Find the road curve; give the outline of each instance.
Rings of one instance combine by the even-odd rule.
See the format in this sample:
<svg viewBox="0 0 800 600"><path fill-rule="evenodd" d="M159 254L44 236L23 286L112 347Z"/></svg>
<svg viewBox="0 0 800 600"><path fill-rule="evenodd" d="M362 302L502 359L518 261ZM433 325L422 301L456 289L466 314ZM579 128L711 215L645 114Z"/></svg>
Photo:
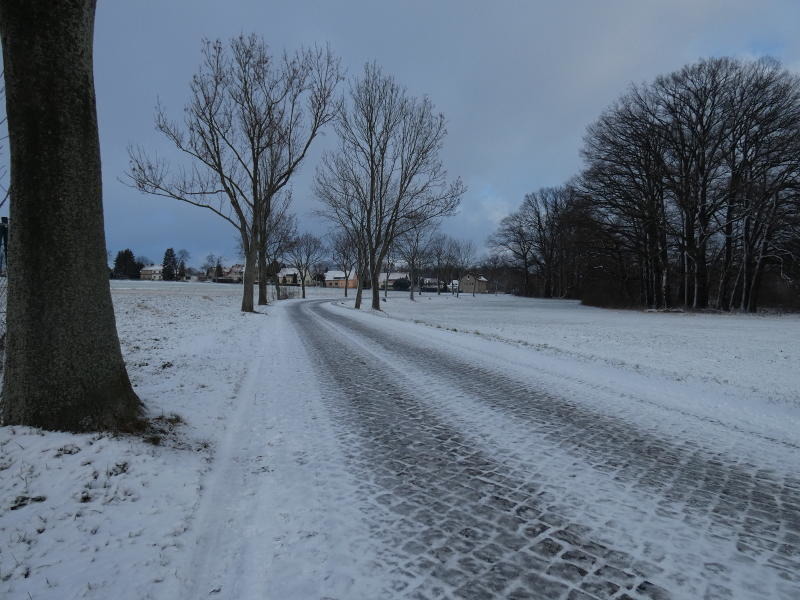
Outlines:
<svg viewBox="0 0 800 600"><path fill-rule="evenodd" d="M451 345L437 339L423 340L414 324L387 329L380 318L357 314L324 301L305 301L287 306L288 315L312 362L327 411L339 437L349 472L359 481L359 507L382 549L374 560L390 574L384 597L409 598L540 598L545 599L800 598L800 479L795 465L758 466L700 440L659 433L657 426L647 429L589 405L542 391L518 372L459 351L456 335Z"/></svg>

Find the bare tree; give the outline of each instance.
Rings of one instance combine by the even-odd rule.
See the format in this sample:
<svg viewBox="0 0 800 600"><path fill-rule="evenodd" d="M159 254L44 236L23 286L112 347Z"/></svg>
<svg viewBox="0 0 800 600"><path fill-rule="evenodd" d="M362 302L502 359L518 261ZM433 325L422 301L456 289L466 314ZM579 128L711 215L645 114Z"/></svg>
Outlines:
<svg viewBox="0 0 800 600"><path fill-rule="evenodd" d="M265 158L260 168L264 178L263 197L262 223L259 228L258 259L259 282L258 287L258 305L267 304L266 283L267 253L270 243L275 244L276 238L284 237L286 229L281 222L281 214L285 215L291 196L290 191L281 194L304 159L313 141L325 125L335 118L341 108L341 101L336 99L335 91L342 78L340 60L327 48L301 51L289 62L284 55L284 66L269 82L269 91L266 95L268 104L268 119ZM270 233L271 227L280 229L275 236ZM273 205L277 202L277 212L273 216Z"/></svg>
<svg viewBox="0 0 800 600"><path fill-rule="evenodd" d="M595 274L612 262L619 266L606 288L626 289L625 281L639 281L641 303L656 307L668 307L676 287L678 303L700 310L711 304L723 309L756 310L763 271L771 266L781 278L790 278L798 263L792 244L800 173L800 79L773 60L745 61L717 58L703 60L656 79L653 84L633 87L587 130L583 153L588 165L581 178L580 193L591 205L590 217L611 260L603 260L592 269Z"/></svg>
<svg viewBox="0 0 800 600"><path fill-rule="evenodd" d="M389 282L391 274L394 270L397 257L396 245L392 243L384 255L383 268L385 276L385 280L383 285L384 295L384 300L388 299Z"/></svg>
<svg viewBox="0 0 800 600"><path fill-rule="evenodd" d="M341 229L334 231L331 235L331 257L335 266L344 273L344 296L348 297L348 285L352 274L358 263L358 250L357 243L353 236L345 229Z"/></svg>
<svg viewBox="0 0 800 600"><path fill-rule="evenodd" d="M317 264L325 257L325 247L321 240L317 237L309 233L305 233L298 237L293 243L288 251L288 255L291 266L297 269L301 283L302 293L302 298L306 298L306 280L312 272Z"/></svg>
<svg viewBox="0 0 800 600"><path fill-rule="evenodd" d="M437 284L437 295L440 295L443 282L443 274L449 260L450 238L446 235L442 233L438 233L433 236L430 245L430 253L436 274Z"/></svg>
<svg viewBox="0 0 800 600"><path fill-rule="evenodd" d="M108 429L131 430L140 427L141 404L131 386L121 354L110 292L103 219L100 154L93 74L93 39L95 0L54 3L43 0L9 0L2 3L0 16L11 161L11 221L14 226L9 251L8 339L0 416L3 424L22 424L54 430L87 431ZM67 262L52 259L63 255L71 257ZM47 292L43 294L42 281L48 282Z"/></svg>
<svg viewBox="0 0 800 600"><path fill-rule="evenodd" d="M6 275L8 251L8 223L4 221L0 225L0 277L0 298L0 371L3 367L6 331L7 285L7 279ZM10 187L7 180L8 173L4 159L0 165L0 210L4 207L8 201L10 193ZM3 135L0 139L0 158L6 150L7 135ZM5 108L5 88L0 85L0 104ZM0 129L5 131L7 119L4 110L0 122Z"/></svg>
<svg viewBox="0 0 800 600"><path fill-rule="evenodd" d="M264 245L264 260L268 269L259 269L259 281L267 279L266 272L269 268L274 270L275 276L276 299L281 299L280 282L277 274L281 267L282 263L286 258L289 250L297 237L296 224L296 217L289 212L291 201L291 194L287 192L278 196L273 202L265 231L266 237Z"/></svg>
<svg viewBox="0 0 800 600"><path fill-rule="evenodd" d="M489 237L489 245L498 253L506 257L508 261L519 269L523 276L523 290L522 295L528 295L530 291L529 277L534 258L534 242L530 226L530 221L522 209L503 218L497 230Z"/></svg>
<svg viewBox="0 0 800 600"><path fill-rule="evenodd" d="M326 206L325 212L335 221L349 221L359 228L365 249L365 261L372 288L372 309L381 310L378 283L380 270L390 246L397 237L417 224L453 213L465 190L460 179L448 184L439 155L446 133L444 115L434 113L433 105L427 97L419 99L408 96L405 90L375 64L366 64L361 77L350 82L349 105L337 120L336 127L341 142L338 152L326 156L317 174L317 194Z"/></svg>
<svg viewBox="0 0 800 600"><path fill-rule="evenodd" d="M566 209L572 191L567 185L553 188L544 188L525 196L521 210L533 249L532 257L537 267L542 285L541 295L547 298L563 295L563 276L558 269L563 262L561 254L562 242L561 229L563 220L562 216Z"/></svg>
<svg viewBox="0 0 800 600"><path fill-rule="evenodd" d="M221 262L221 258L216 255L210 252L206 257L201 267L205 276L209 278L209 273L212 279L213 278L213 274L217 264Z"/></svg>
<svg viewBox="0 0 800 600"><path fill-rule="evenodd" d="M431 257L431 250L435 221L425 221L414 227L410 228L397 238L396 246L398 255L408 266L411 285L409 291L411 300L414 300L415 286L419 294L419 280L421 270Z"/></svg>
<svg viewBox="0 0 800 600"><path fill-rule="evenodd" d="M488 255L483 262L482 269L486 271L489 276L493 289L493 294L497 294L503 272L508 267L503 255L493 253Z"/></svg>
<svg viewBox="0 0 800 600"><path fill-rule="evenodd" d="M460 240L452 239L450 245L450 259L454 267L457 284L456 289L456 296L460 296L461 280L462 276L466 273L471 266L475 258L475 249L473 243L469 240Z"/></svg>
<svg viewBox="0 0 800 600"><path fill-rule="evenodd" d="M343 154L325 154L323 158L323 168L318 168L315 184L315 193L325 207L318 213L332 222L333 226L344 232L352 239L356 249L356 271L358 279L355 301L355 308L360 308L364 286L369 276L367 230L367 215L364 210L364 203L359 200L361 184L357 181L359 175L354 164L347 161Z"/></svg>
<svg viewBox="0 0 800 600"><path fill-rule="evenodd" d="M5 165L5 160L0 166L0 208L2 208L8 201L10 193L10 188L7 181L8 171ZM0 139L0 157L6 150L7 135L3 135ZM7 118L4 111L2 118L0 118L0 129L6 130ZM5 105L5 88L0 86L0 104Z"/></svg>
<svg viewBox="0 0 800 600"><path fill-rule="evenodd" d="M340 80L339 62L328 49L303 49L292 55L284 54L278 59L271 56L263 39L255 35L234 37L227 50L221 41L203 41L203 64L191 83L191 98L182 124L169 120L161 106L157 108L156 127L189 160L188 165L170 165L164 160L149 157L141 148L131 148L128 178L133 186L146 193L167 197L210 210L237 229L245 259L242 311L253 311L253 286L257 270L265 267L266 228L269 223L272 199L288 182L306 155L311 143L323 125L332 119L338 107L333 100L335 87ZM259 302L266 303L266 288L259 286Z"/></svg>

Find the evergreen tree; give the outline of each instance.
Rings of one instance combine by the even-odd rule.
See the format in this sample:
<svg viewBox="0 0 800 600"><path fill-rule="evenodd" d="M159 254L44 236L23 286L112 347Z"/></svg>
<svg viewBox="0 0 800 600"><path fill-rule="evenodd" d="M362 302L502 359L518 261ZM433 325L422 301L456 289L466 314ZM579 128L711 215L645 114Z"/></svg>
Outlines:
<svg viewBox="0 0 800 600"><path fill-rule="evenodd" d="M173 248L168 248L165 252L162 264L163 269L162 274L163 280L168 281L175 281L178 266L175 252Z"/></svg>
<svg viewBox="0 0 800 600"><path fill-rule="evenodd" d="M186 267L185 262L186 261L182 260L179 263L177 273L177 280L182 281L184 281L186 277Z"/></svg>
<svg viewBox="0 0 800 600"><path fill-rule="evenodd" d="M223 271L222 267L221 262L218 261L215 268L215 272L214 276L216 280L223 277Z"/></svg>
<svg viewBox="0 0 800 600"><path fill-rule="evenodd" d="M139 279L140 271L143 265L140 260L137 260L131 249L126 249L118 252L115 258L112 273L112 277L116 279Z"/></svg>
<svg viewBox="0 0 800 600"><path fill-rule="evenodd" d="M126 249L118 252L114 260L113 275L114 279L127 278L131 277L131 267L135 265L135 256L131 249Z"/></svg>

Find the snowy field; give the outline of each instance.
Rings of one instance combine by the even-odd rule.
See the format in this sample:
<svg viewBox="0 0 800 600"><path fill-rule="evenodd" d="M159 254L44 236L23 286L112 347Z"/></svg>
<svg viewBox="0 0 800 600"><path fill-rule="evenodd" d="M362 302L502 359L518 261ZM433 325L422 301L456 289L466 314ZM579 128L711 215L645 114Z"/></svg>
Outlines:
<svg viewBox="0 0 800 600"><path fill-rule="evenodd" d="M605 309L583 306L577 301L520 298L508 295L424 294L411 303L407 293L390 292L388 301L382 304L383 312L394 318L490 339L536 350L540 354L567 361L574 368L576 361L589 370L593 367L608 366L620 373L647 375L654 381L680 382L698 389L697 404L707 404L710 410L745 409L755 411L758 417L800 416L800 315L740 315L653 312Z"/></svg>
<svg viewBox="0 0 800 600"><path fill-rule="evenodd" d="M491 457L491 477L500 477L496 464L524 482L530 465L539 465L536 482L557 495L553 509L611 547L662 565L649 579L631 574L630 597L656 598L648 593L676 586L671 598L690 598L708 582L702 565L716 565L711 554L739 556L731 524L709 520L713 538L694 538L690 507L677 501L679 520L664 515L660 487L645 483L657 460L648 455L619 459L642 442L616 422L682 457L684 453L709 473L753 469L759 480L783 482L783 510L789 525L799 527L793 497L800 493L796 465L800 419L800 319L796 316L740 316L648 313L587 308L573 302L523 299L506 296L424 296L412 304L405 293L390 293L383 313L349 311L341 290L308 289L308 298L336 300L322 305L287 300L252 314L240 314L241 286L152 282L111 282L123 352L133 384L161 432L148 439L41 432L25 427L0 427L0 599L269 598L287 600L395 597L386 587L399 572L391 561L396 545L377 544L375 530L388 530L390 535L426 535L382 508L379 471L397 464L392 440L365 438L359 431L399 432L417 442L397 442L401 461L415 448L422 459L409 462L409 470L438 464L424 438L452 426L473 443L466 455L460 442L449 451L459 459L414 477L421 481L471 469L476 450ZM524 398L528 388L573 401L599 428L586 442L575 437L574 423L557 425L562 413L542 413L544 433L532 436ZM766 576L761 554L733 566L733 575L719 575L732 592L715 597L730 598L790 597L796 580L772 579L747 588L746 580ZM397 396L364 424L341 404L352 387L366 384L366 397ZM761 545L780 533L797 552L799 534L766 526ZM410 420L387 428L380 421L407 404ZM443 360L440 371L424 368L427 345ZM499 377L490 395L465 382ZM643 537L673 539L653 554ZM558 590L579 584L557 578L546 580ZM770 556L784 571L798 559ZM353 374L336 366L352 354ZM409 396L416 384L435 393ZM629 462L612 480L603 474ZM731 523L747 516L732 507ZM411 585L426 584L412 572ZM695 495L692 480L681 483Z"/></svg>
<svg viewBox="0 0 800 600"><path fill-rule="evenodd" d="M0 427L0 598L131 598L165 597L157 590L174 572L185 543L185 532L197 507L202 478L224 431L224 422L233 409L236 390L251 362L253 341L269 326L267 317L259 314L243 315L239 310L241 287L233 285L126 281L113 281L112 292L123 353L133 385L151 416L158 419L165 434L147 441L136 438L48 433L22 427ZM184 426L176 423L175 414L189 422Z"/></svg>

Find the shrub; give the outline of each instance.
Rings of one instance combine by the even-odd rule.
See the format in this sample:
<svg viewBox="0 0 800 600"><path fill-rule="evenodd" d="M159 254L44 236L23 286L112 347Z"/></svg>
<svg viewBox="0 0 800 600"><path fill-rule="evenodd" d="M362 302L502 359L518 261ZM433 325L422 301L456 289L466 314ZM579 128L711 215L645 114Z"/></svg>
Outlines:
<svg viewBox="0 0 800 600"><path fill-rule="evenodd" d="M411 283L409 279L405 278L397 279L392 285L394 290L401 291L407 291L411 287Z"/></svg>

